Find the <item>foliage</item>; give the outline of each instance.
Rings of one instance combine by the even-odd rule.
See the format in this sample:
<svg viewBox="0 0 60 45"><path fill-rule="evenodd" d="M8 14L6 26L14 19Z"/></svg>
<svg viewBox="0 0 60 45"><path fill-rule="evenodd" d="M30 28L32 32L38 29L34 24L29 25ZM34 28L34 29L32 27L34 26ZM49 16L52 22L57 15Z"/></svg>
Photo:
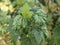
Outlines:
<svg viewBox="0 0 60 45"><path fill-rule="evenodd" d="M60 30L60 2L59 4L60 0L46 0L48 1L44 0L1 0L0 3L0 43L1 41L0 45L60 45L59 41L60 43L60 34L59 36Z"/></svg>
<svg viewBox="0 0 60 45"><path fill-rule="evenodd" d="M46 25L46 18L47 17L46 14L43 12L43 10L40 9L39 7L35 7L35 8L29 8L29 6L27 5L27 3L23 5L23 7L22 6L20 10L18 10L20 13L18 15L16 15L16 17L15 16L12 23L13 23L11 28L12 28L11 33L14 33L12 34L12 38L14 36L14 39L11 39L16 41L16 38L20 37L21 38L21 45L35 45L35 44L38 45L41 44L41 45L45 44L45 36L48 38L49 38L49 34L47 30L47 25ZM34 13L32 14L32 13ZM14 32L13 31L14 30ZM44 36L44 35L46 35ZM41 42L43 42L41 43ZM34 11L35 10L35 11ZM16 37L17 36L17 37Z"/></svg>

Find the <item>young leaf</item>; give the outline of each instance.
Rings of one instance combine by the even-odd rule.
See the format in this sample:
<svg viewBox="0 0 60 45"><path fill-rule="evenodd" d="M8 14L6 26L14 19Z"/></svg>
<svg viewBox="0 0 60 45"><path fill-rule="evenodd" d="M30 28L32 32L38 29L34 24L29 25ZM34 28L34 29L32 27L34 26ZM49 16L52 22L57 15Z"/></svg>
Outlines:
<svg viewBox="0 0 60 45"><path fill-rule="evenodd" d="M33 14L32 10L31 12L30 9L30 8L28 4L26 3L25 3L22 8L21 11L21 12L23 16L23 17L28 19L29 17L30 19Z"/></svg>

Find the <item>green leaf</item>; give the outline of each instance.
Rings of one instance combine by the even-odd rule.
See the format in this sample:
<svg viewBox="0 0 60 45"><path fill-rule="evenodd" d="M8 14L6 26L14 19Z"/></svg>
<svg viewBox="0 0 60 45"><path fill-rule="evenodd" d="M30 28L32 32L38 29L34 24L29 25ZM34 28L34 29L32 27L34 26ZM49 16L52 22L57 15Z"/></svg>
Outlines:
<svg viewBox="0 0 60 45"><path fill-rule="evenodd" d="M21 45L31 45L31 42L29 38L24 38L23 40L22 38Z"/></svg>
<svg viewBox="0 0 60 45"><path fill-rule="evenodd" d="M25 28L26 28L27 24L27 21L23 19L22 22L22 27Z"/></svg>
<svg viewBox="0 0 60 45"><path fill-rule="evenodd" d="M30 5L29 7L28 3L25 3L22 8L21 11L22 14L24 18L31 18L31 17L33 14L32 10L31 12L30 9Z"/></svg>
<svg viewBox="0 0 60 45"><path fill-rule="evenodd" d="M34 35L35 39L38 44L38 45L42 42L43 44L44 39L44 35L42 31L38 30L34 29L36 30L32 30L32 34Z"/></svg>
<svg viewBox="0 0 60 45"><path fill-rule="evenodd" d="M54 29L53 30L53 37L55 42L53 42L57 45L60 45L59 41L60 43L60 16L57 21Z"/></svg>

